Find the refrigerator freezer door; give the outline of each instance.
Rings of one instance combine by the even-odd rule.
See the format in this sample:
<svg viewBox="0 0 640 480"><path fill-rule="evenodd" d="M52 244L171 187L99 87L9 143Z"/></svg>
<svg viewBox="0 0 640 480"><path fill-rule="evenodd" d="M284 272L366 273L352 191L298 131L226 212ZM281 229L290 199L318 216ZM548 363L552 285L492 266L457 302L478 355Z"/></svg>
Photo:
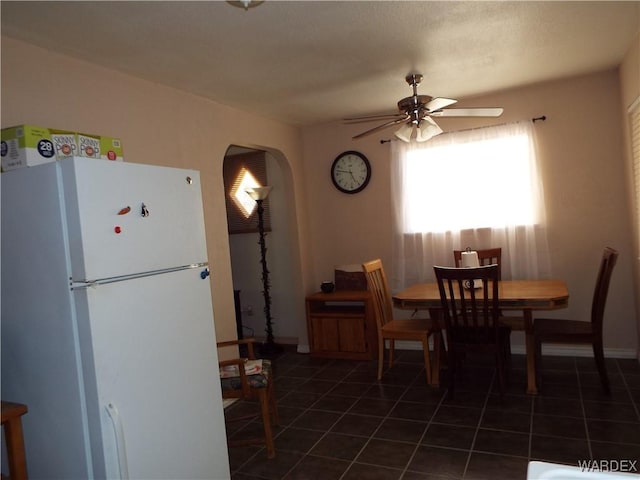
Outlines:
<svg viewBox="0 0 640 480"><path fill-rule="evenodd" d="M227 449L209 281L200 279L200 269L189 269L75 290L78 312L86 311L90 322L79 328L80 332L89 413L91 445L103 445L107 478L119 478L122 471L127 471L131 479L222 479L230 477Z"/></svg>
<svg viewBox="0 0 640 480"><path fill-rule="evenodd" d="M3 399L27 404L29 411L22 419L29 478L45 478L86 479L91 477L91 460L84 428L86 424L83 414L84 398L75 319L69 280L67 250L60 207L61 193L54 162L44 165L5 172L0 175L2 188L1 242L2 272L1 333L1 387Z"/></svg>
<svg viewBox="0 0 640 480"><path fill-rule="evenodd" d="M73 281L80 282L130 275L207 261L200 179L198 171L120 162L94 161L83 158L69 158L60 162L64 187Z"/></svg>

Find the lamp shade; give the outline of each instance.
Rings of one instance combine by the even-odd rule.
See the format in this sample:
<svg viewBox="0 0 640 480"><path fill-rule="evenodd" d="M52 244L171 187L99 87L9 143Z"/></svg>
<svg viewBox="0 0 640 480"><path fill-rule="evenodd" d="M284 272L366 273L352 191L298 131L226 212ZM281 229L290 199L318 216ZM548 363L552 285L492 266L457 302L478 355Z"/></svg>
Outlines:
<svg viewBox="0 0 640 480"><path fill-rule="evenodd" d="M263 200L267 198L272 188L271 186L265 186L261 187L256 187L247 189L246 192L252 199L256 201Z"/></svg>
<svg viewBox="0 0 640 480"><path fill-rule="evenodd" d="M421 142L426 141L439 134L443 133L442 129L431 118L427 116L422 119L418 125L417 132L416 141Z"/></svg>
<svg viewBox="0 0 640 480"><path fill-rule="evenodd" d="M406 142L410 142L413 132L414 128L414 123L405 123L393 134L400 140Z"/></svg>

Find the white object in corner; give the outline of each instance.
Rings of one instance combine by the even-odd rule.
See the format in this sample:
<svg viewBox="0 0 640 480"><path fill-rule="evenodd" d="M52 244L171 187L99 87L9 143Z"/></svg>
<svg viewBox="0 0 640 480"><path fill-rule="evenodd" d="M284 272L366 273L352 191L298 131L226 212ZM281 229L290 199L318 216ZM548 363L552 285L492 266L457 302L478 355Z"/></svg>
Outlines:
<svg viewBox="0 0 640 480"><path fill-rule="evenodd" d="M534 461L529 463L527 475L527 480L608 480L638 478L638 475L630 473L607 471L598 471L598 468L604 468L604 462L595 460L585 460L585 466L581 468L572 466ZM630 461L620 460L614 465L608 463L606 468L629 468L630 472L634 467L637 471L638 465ZM621 462L630 462L623 464Z"/></svg>

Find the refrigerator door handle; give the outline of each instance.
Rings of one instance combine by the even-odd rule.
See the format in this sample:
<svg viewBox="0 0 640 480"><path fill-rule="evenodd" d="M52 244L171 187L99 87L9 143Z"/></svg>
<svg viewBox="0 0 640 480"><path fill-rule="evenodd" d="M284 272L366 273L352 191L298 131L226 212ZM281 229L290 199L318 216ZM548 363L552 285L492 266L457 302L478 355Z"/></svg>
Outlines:
<svg viewBox="0 0 640 480"><path fill-rule="evenodd" d="M70 279L70 289L73 290L94 287L107 284L152 276L160 274L169 273L198 268L205 267L205 271L209 271L207 262L202 262L198 263L190 264L160 270L156 270L115 277L89 280L76 280ZM203 277L201 272L201 278L207 278Z"/></svg>
<svg viewBox="0 0 640 480"><path fill-rule="evenodd" d="M110 401L106 406L107 412L111 420L115 435L119 471L121 480L129 480L128 466L125 443L124 432L121 419L117 407Z"/></svg>

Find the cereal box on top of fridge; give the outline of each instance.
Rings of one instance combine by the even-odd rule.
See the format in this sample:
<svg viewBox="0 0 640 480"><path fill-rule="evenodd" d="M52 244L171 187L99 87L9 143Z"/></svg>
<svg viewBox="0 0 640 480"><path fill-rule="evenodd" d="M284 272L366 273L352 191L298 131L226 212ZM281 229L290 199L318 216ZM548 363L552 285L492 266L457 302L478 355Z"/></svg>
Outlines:
<svg viewBox="0 0 640 480"><path fill-rule="evenodd" d="M117 161L123 161L122 143L119 139L110 137L79 133L77 134L78 150L78 155L83 157Z"/></svg>
<svg viewBox="0 0 640 480"><path fill-rule="evenodd" d="M0 147L0 151L2 170L6 171L24 167L37 165L55 161L55 150L50 130L47 128L30 125L21 125L2 129L0 135L1 139Z"/></svg>
<svg viewBox="0 0 640 480"><path fill-rule="evenodd" d="M0 154L2 158L2 170L6 171L18 168L33 166L76 155L77 151L76 133L70 131L26 125L13 126L2 130L1 149Z"/></svg>
<svg viewBox="0 0 640 480"><path fill-rule="evenodd" d="M56 160L59 160L68 157L76 156L78 152L77 138L75 133L56 130L50 130L51 134L51 139L54 146Z"/></svg>

